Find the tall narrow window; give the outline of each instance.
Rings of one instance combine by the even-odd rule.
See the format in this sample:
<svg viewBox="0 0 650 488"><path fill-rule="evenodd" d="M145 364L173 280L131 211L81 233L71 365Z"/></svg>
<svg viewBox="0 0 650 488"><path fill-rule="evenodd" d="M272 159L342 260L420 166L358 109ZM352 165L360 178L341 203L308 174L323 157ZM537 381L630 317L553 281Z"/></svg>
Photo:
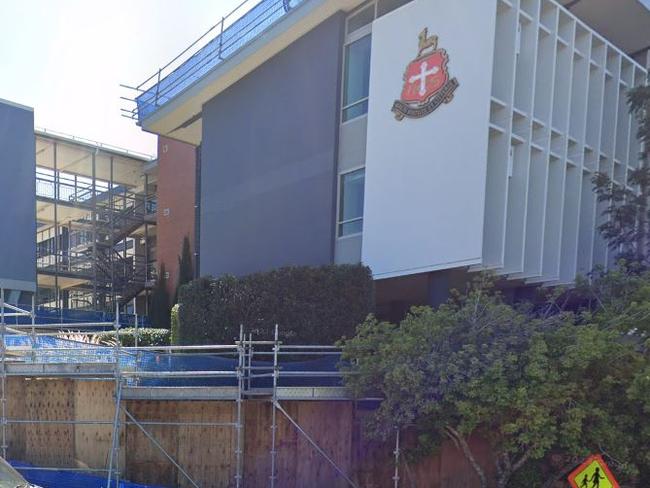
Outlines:
<svg viewBox="0 0 650 488"><path fill-rule="evenodd" d="M367 35L349 44L345 48L345 72L343 100L343 122L358 117L367 113L368 109L369 82L370 76L371 35Z"/></svg>
<svg viewBox="0 0 650 488"><path fill-rule="evenodd" d="M348 173L342 174L340 178L340 192L338 233L340 237L361 233L363 224L364 191L365 181L365 169L360 169Z"/></svg>

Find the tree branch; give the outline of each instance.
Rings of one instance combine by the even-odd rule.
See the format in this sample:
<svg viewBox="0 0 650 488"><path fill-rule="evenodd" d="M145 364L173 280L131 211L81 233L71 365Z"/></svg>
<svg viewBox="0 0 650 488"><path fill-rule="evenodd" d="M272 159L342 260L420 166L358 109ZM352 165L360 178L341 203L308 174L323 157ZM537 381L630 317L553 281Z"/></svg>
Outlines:
<svg viewBox="0 0 650 488"><path fill-rule="evenodd" d="M513 473L520 469L529 459L531 455L532 451L533 450L527 450L521 457L521 458L514 463L511 468Z"/></svg>
<svg viewBox="0 0 650 488"><path fill-rule="evenodd" d="M481 488L487 488L487 479L484 471L474 456L467 442L461 434L453 428L449 426L446 426L445 431L455 444L460 446L460 448L466 458L480 479Z"/></svg>

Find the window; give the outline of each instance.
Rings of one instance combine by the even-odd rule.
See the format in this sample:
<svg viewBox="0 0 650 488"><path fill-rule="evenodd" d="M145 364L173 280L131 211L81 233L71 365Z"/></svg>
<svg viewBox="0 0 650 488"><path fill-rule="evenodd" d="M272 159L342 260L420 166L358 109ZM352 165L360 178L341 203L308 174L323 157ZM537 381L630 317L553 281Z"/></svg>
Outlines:
<svg viewBox="0 0 650 488"><path fill-rule="evenodd" d="M344 122L360 116L366 114L368 110L369 80L370 76L371 35L367 35L345 46L344 86L342 117Z"/></svg>
<svg viewBox="0 0 650 488"><path fill-rule="evenodd" d="M347 27L346 34L350 34L373 22L375 15L376 4L373 3L360 10L350 16L347 21Z"/></svg>
<svg viewBox="0 0 650 488"><path fill-rule="evenodd" d="M340 237L361 233L362 232L364 199L365 175L365 169L360 169L348 173L342 174L340 178L340 190L338 233Z"/></svg>

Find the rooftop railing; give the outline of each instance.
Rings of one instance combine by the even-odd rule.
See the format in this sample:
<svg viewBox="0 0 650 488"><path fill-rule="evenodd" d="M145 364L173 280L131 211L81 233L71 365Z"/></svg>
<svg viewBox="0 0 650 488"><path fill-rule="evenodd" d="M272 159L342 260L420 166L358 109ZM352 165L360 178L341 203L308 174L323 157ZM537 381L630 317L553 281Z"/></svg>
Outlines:
<svg viewBox="0 0 650 488"><path fill-rule="evenodd" d="M128 149L78 136L65 133L40 127L35 127L35 131L37 138L52 139L59 140L77 145L81 145L93 149L98 149L116 154L128 158L137 159L149 163L155 160L152 155L130 150Z"/></svg>
<svg viewBox="0 0 650 488"><path fill-rule="evenodd" d="M122 97L123 99L136 104L132 109L122 109L122 115L141 122L202 78L217 66L224 62L278 21L288 15L294 8L308 0L245 0L168 63L136 87L122 85L123 87L136 92L135 98Z"/></svg>

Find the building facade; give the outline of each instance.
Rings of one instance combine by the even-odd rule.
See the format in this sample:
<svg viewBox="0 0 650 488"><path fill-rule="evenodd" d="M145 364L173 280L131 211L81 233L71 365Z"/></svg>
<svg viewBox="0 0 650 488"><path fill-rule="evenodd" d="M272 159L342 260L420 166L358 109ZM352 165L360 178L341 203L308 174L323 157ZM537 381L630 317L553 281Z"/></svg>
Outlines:
<svg viewBox="0 0 650 488"><path fill-rule="evenodd" d="M157 238L156 255L158 270L164 266L164 273L162 277L165 281L169 295L173 297L177 289L179 270L179 263L184 240L188 239L193 257L193 267L196 271L197 257L195 245L198 228L197 223L197 182L198 170L195 146L168 138L160 137L158 143L157 200L158 209L156 231Z"/></svg>
<svg viewBox="0 0 650 488"><path fill-rule="evenodd" d="M34 129L33 110L4 100L0 100L0 177L0 208L2 212L2 222L0 228L0 287L5 301L13 303L30 303L32 294L36 291L35 231L35 197L33 189L35 184Z"/></svg>
<svg viewBox="0 0 650 488"><path fill-rule="evenodd" d="M635 122L626 107L626 91L647 82L647 53L650 42L650 10L638 0L610 2L587 0L558 3L553 0L470 0L459 2L388 0L264 0L224 29L223 33L161 77L141 87L133 114L145 130L200 146L200 274L244 274L290 265L362 262L371 268L377 281L379 302L394 308L413 303L433 303L474 271L494 270L507 286L567 284L599 265L611 266L613 254L597 232L602 210L593 193L591 180L596 172L605 172L623 186L640 161Z"/></svg>
<svg viewBox="0 0 650 488"><path fill-rule="evenodd" d="M39 314L50 314L58 310L62 321L66 316L65 310L113 313L118 305L121 311L145 315L148 310L148 295L156 277L156 221L157 163L152 157L77 137L34 128L33 109L0 99L0 172L0 205L3 215L0 231L0 294L6 303L31 307L33 298Z"/></svg>
<svg viewBox="0 0 650 488"><path fill-rule="evenodd" d="M122 311L136 312L144 316L148 310L148 296L155 279L156 245L156 197L157 163L151 157L80 138L38 129L35 136L36 174L36 266L38 281L37 305L48 308L113 312L118 305Z"/></svg>

